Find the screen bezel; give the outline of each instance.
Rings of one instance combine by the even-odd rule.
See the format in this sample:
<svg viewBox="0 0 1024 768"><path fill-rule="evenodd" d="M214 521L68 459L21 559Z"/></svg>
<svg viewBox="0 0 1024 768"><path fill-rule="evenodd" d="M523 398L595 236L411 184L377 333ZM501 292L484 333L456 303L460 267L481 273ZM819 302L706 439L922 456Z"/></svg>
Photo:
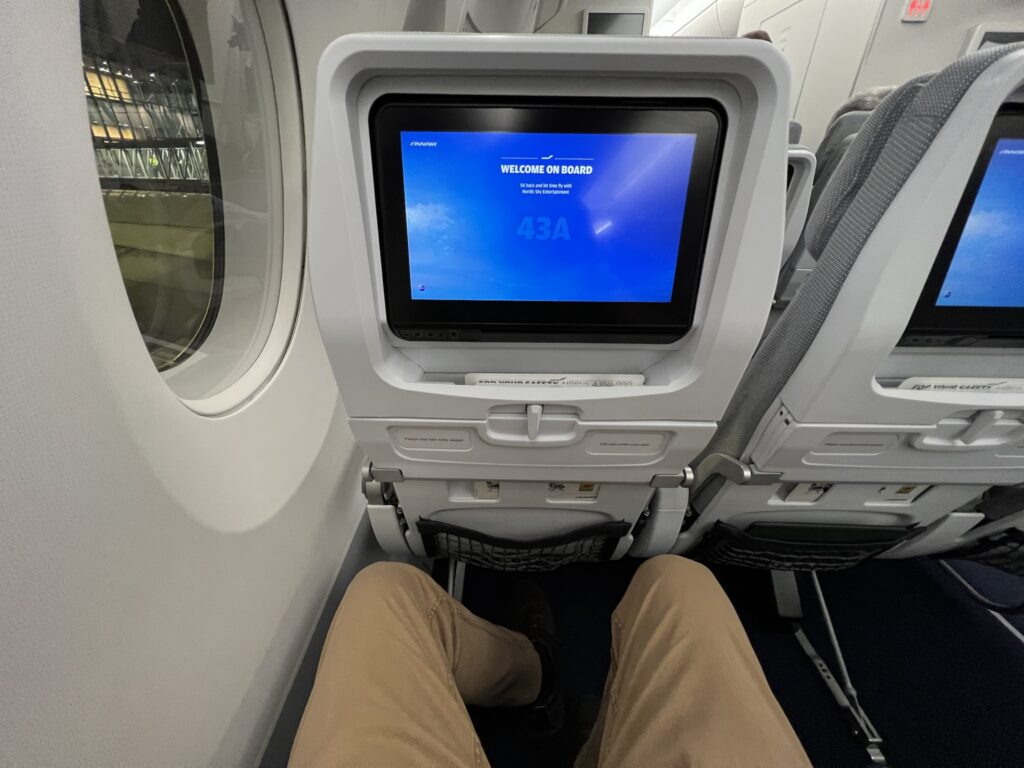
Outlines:
<svg viewBox="0 0 1024 768"><path fill-rule="evenodd" d="M370 110L370 130L387 324L398 337L420 340L572 341L672 343L686 334L692 326L725 130L725 114L720 104L709 99L574 99L531 97L494 98L392 94L379 98ZM400 131L441 131L445 130L574 133L696 133L671 302L599 302L414 300L411 295Z"/></svg>
<svg viewBox="0 0 1024 768"><path fill-rule="evenodd" d="M936 302L950 267L997 143L1001 138L1024 139L1024 105L1005 105L997 114L983 145L921 294L904 336L903 343L907 344L912 340L906 337L957 337L970 336L1024 338L1024 308L957 306L937 306Z"/></svg>

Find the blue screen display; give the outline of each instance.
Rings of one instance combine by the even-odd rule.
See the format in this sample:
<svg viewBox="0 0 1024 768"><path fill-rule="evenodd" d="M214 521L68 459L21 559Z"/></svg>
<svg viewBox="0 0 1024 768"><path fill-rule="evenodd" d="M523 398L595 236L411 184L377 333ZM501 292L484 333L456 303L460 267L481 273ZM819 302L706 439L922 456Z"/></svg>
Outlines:
<svg viewBox="0 0 1024 768"><path fill-rule="evenodd" d="M936 306L1016 308L1024 307L1024 139L999 139L996 145L936 301Z"/></svg>
<svg viewBox="0 0 1024 768"><path fill-rule="evenodd" d="M411 294L414 300L598 302L671 302L685 205L696 134L597 134L401 131Z"/></svg>

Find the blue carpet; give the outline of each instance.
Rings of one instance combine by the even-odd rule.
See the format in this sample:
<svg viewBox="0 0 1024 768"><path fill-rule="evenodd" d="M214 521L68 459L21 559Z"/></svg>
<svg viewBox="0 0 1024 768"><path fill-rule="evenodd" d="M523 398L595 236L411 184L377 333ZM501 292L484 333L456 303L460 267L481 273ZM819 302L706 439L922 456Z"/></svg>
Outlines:
<svg viewBox="0 0 1024 768"><path fill-rule="evenodd" d="M1024 603L1024 577L976 562L959 560L949 560L950 564L983 596L997 603L1005 605L1016 605ZM1024 634L1024 613L1006 614L1006 620Z"/></svg>
<svg viewBox="0 0 1024 768"><path fill-rule="evenodd" d="M1017 768L1024 763L1024 645L966 595L938 565L926 560L869 562L848 571L821 575L821 581L861 700L885 740L887 757L896 768L974 766ZM815 765L830 768L865 768L868 758L828 691L800 649L787 624L776 616L767 573L718 567L715 573L735 604L776 695ZM628 560L610 564L574 566L538 577L557 616L562 685L570 701L570 720L591 713L608 667L609 617L638 563ZM475 710L472 715L494 768L528 764L537 768L570 764L580 734L555 742L528 739L515 712ZM470 608L486 617L497 618L508 576L471 569L467 575L465 601ZM824 630L804 578L805 629L830 663Z"/></svg>

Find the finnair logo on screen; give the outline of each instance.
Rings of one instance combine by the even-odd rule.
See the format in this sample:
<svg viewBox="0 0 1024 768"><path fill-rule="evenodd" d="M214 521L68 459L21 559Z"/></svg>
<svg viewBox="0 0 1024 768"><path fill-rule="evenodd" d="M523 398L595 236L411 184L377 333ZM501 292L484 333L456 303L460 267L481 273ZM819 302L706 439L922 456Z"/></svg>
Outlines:
<svg viewBox="0 0 1024 768"><path fill-rule="evenodd" d="M414 140L409 143L409 147L437 147L437 141L430 141Z"/></svg>

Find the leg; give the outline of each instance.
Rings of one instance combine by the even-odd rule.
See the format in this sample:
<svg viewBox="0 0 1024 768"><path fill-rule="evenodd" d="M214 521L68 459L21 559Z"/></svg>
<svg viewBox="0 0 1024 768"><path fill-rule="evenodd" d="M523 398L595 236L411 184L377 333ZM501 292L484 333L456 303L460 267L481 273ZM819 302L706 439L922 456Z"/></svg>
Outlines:
<svg viewBox="0 0 1024 768"><path fill-rule="evenodd" d="M810 764L797 738L770 689L734 609L712 574L704 566L677 556L659 556L641 566L612 617L612 661L599 717L591 738L580 753L576 766L699 766L703 768L743 766L794 768Z"/></svg>
<svg viewBox="0 0 1024 768"><path fill-rule="evenodd" d="M487 766L464 703L489 706L530 704L536 697L541 683L540 662L527 637L489 623L473 615L414 566L380 562L360 572L349 587L336 614L323 649L314 686L297 734L289 764L292 768L323 766Z"/></svg>

